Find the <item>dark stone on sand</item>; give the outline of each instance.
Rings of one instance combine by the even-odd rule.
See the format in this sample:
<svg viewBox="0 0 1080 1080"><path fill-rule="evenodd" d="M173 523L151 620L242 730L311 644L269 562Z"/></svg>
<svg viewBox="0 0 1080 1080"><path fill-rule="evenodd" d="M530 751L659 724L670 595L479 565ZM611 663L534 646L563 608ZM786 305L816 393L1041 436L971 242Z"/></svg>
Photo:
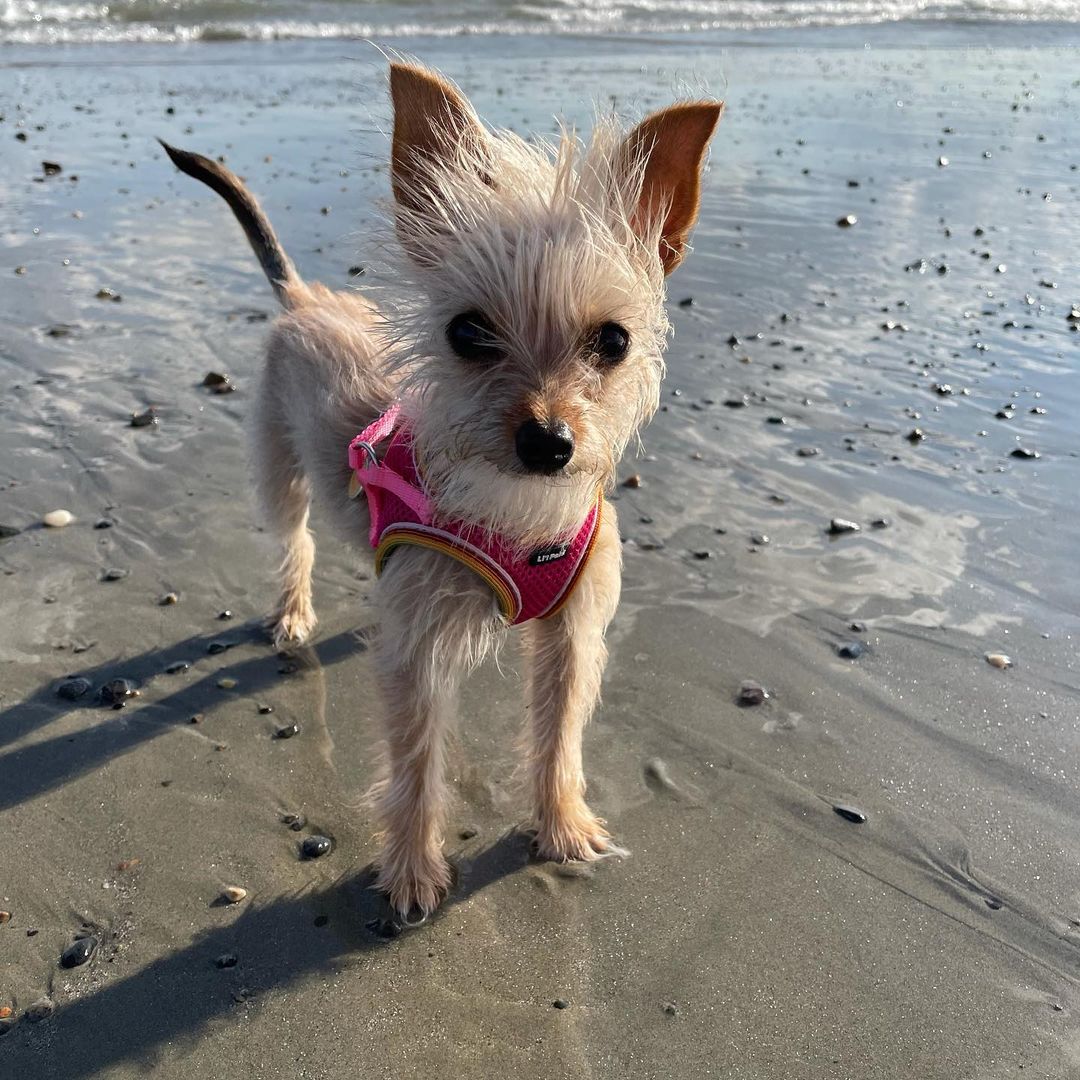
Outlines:
<svg viewBox="0 0 1080 1080"><path fill-rule="evenodd" d="M17 141L26 142L28 137L26 132L22 131L18 131L15 135L15 138Z"/></svg>
<svg viewBox="0 0 1080 1080"><path fill-rule="evenodd" d="M219 969L229 969L237 966L238 962L238 957L232 953L226 953L217 957L215 961L215 966Z"/></svg>
<svg viewBox="0 0 1080 1080"><path fill-rule="evenodd" d="M468 840L474 838L478 835L478 829L473 826L466 826L459 830L459 838L463 840Z"/></svg>
<svg viewBox="0 0 1080 1080"><path fill-rule="evenodd" d="M1034 406L1029 409L1029 413L1035 415L1045 415L1047 411L1044 407Z"/></svg>
<svg viewBox="0 0 1080 1080"><path fill-rule="evenodd" d="M867 819L867 815L862 811L856 807L845 804L834 804L832 808L836 814L848 821L855 824L860 824L865 823Z"/></svg>
<svg viewBox="0 0 1080 1080"><path fill-rule="evenodd" d="M848 659L857 659L862 656L865 650L865 646L860 642L856 641L844 642L837 646L836 651L838 656Z"/></svg>
<svg viewBox="0 0 1080 1080"><path fill-rule="evenodd" d="M848 214L838 219L836 223L840 228L847 228L856 225L858 220L856 215L852 214Z"/></svg>
<svg viewBox="0 0 1080 1080"><path fill-rule="evenodd" d="M998 410L995 415L996 418L1006 420L1011 420L1015 414L1012 406L1007 406Z"/></svg>
<svg viewBox="0 0 1080 1080"><path fill-rule="evenodd" d="M816 456L821 452L817 447L805 447L799 447L796 452L798 456L806 458Z"/></svg>
<svg viewBox="0 0 1080 1080"><path fill-rule="evenodd" d="M110 300L117 302L121 302L122 296L109 287L101 287L95 295L97 299Z"/></svg>
<svg viewBox="0 0 1080 1080"><path fill-rule="evenodd" d="M100 698L103 704L110 705L115 709L123 708L126 704L128 698L139 695L135 685L131 680L121 677L106 682L99 691Z"/></svg>
<svg viewBox="0 0 1080 1080"><path fill-rule="evenodd" d="M361 265L354 265L348 268L348 273L350 277L362 276L365 272L365 267Z"/></svg>
<svg viewBox="0 0 1080 1080"><path fill-rule="evenodd" d="M889 527L890 523L889 519L884 517L880 517L872 520L870 524L873 529L883 529Z"/></svg>
<svg viewBox="0 0 1080 1080"><path fill-rule="evenodd" d="M179 602L179 597L177 593L173 592L169 592L164 594L159 598L158 603L159 606L173 606Z"/></svg>
<svg viewBox="0 0 1080 1080"><path fill-rule="evenodd" d="M552 1003L553 1007L559 1010L563 1010L569 1007L569 1003L565 999L557 998Z"/></svg>
<svg viewBox="0 0 1080 1080"><path fill-rule="evenodd" d="M62 171L62 166L60 163L49 161L42 161L41 164L43 172L45 176L54 176L60 174Z"/></svg>
<svg viewBox="0 0 1080 1080"><path fill-rule="evenodd" d="M24 1013L25 1019L31 1023L38 1023L48 1018L53 1014L55 1007L51 999L47 997L42 997L30 1005Z"/></svg>
<svg viewBox="0 0 1080 1080"><path fill-rule="evenodd" d="M987 906L993 910L999 910L1004 906L1002 901L996 897L990 896L984 898Z"/></svg>
<svg viewBox="0 0 1080 1080"><path fill-rule="evenodd" d="M1017 458L1031 460L1041 458L1040 452L1029 448L1018 447L1013 449L1010 456Z"/></svg>
<svg viewBox="0 0 1080 1080"><path fill-rule="evenodd" d="M91 959L98 945L97 939L91 936L77 939L64 950L60 958L60 966L66 968L74 968L85 964Z"/></svg>
<svg viewBox="0 0 1080 1080"><path fill-rule="evenodd" d="M750 538L752 544L756 546L764 546L770 544L770 539L767 535L760 533L753 533Z"/></svg>
<svg viewBox="0 0 1080 1080"><path fill-rule="evenodd" d="M782 415L772 415L766 418L769 424L780 425L787 425L787 418Z"/></svg>
<svg viewBox="0 0 1080 1080"><path fill-rule="evenodd" d="M140 428L158 425L159 419L156 408L152 406L141 413L131 413L130 426L134 428Z"/></svg>
<svg viewBox="0 0 1080 1080"><path fill-rule="evenodd" d="M218 639L210 642L207 647L207 653L210 655L216 655L222 653L231 647L233 643L231 642Z"/></svg>
<svg viewBox="0 0 1080 1080"><path fill-rule="evenodd" d="M223 621L231 620L234 617L233 612L229 609L224 609L217 614L217 619Z"/></svg>
<svg viewBox="0 0 1080 1080"><path fill-rule="evenodd" d="M944 383L934 383L934 391L940 396L946 396L954 394L953 388L950 384Z"/></svg>
<svg viewBox="0 0 1080 1080"><path fill-rule="evenodd" d="M313 835L305 838L301 845L301 853L303 858L308 859L314 859L324 856L332 850L332 841L327 837L320 835Z"/></svg>
<svg viewBox="0 0 1080 1080"><path fill-rule="evenodd" d="M737 398L729 398L724 401L724 405L729 408L742 408L748 406L748 399L745 395Z"/></svg>
<svg viewBox="0 0 1080 1080"><path fill-rule="evenodd" d="M129 576L130 570L119 568L107 568L102 575L101 580L107 582L113 582L121 580Z"/></svg>
<svg viewBox="0 0 1080 1080"><path fill-rule="evenodd" d="M767 690L760 684L752 680L746 680L741 683L738 696L736 700L740 706L756 706L761 704L770 697Z"/></svg>
<svg viewBox="0 0 1080 1080"><path fill-rule="evenodd" d="M679 306L683 308L688 308L694 305L694 301L693 297L683 297L679 302Z"/></svg>
<svg viewBox="0 0 1080 1080"><path fill-rule="evenodd" d="M73 701L78 699L86 694L92 688L92 683L87 679L83 677L74 677L61 683L57 689L57 695L63 699Z"/></svg>
<svg viewBox="0 0 1080 1080"><path fill-rule="evenodd" d="M165 669L166 674L177 674L185 672L189 670L191 666L190 662L183 660L177 660L167 665Z"/></svg>
<svg viewBox="0 0 1080 1080"><path fill-rule="evenodd" d="M706 560L711 558L713 554L710 550L698 550L693 552L693 557L698 560Z"/></svg>
<svg viewBox="0 0 1080 1080"><path fill-rule="evenodd" d="M273 713L273 707L267 704L263 704L258 707L258 713L261 715L268 715Z"/></svg>
<svg viewBox="0 0 1080 1080"><path fill-rule="evenodd" d="M294 723L277 728L275 732L275 738L283 740L291 739L300 732L299 726Z"/></svg>
<svg viewBox="0 0 1080 1080"><path fill-rule="evenodd" d="M54 338L63 338L69 336L74 331L75 327L69 324L59 323L51 326L45 331L47 336Z"/></svg>
<svg viewBox="0 0 1080 1080"><path fill-rule="evenodd" d="M641 476L638 474L633 474L624 481L622 486L632 489L637 489L641 487L643 482Z"/></svg>
<svg viewBox="0 0 1080 1080"><path fill-rule="evenodd" d="M287 813L282 816L281 820L285 824L294 832L298 832L302 830L306 824L306 818L300 814Z"/></svg>
<svg viewBox="0 0 1080 1080"><path fill-rule="evenodd" d="M916 443L923 441L926 437L924 432L919 428L914 428L906 436L909 442Z"/></svg>
<svg viewBox="0 0 1080 1080"><path fill-rule="evenodd" d="M202 385L208 387L215 387L229 382L229 377L225 374L212 371L205 374Z"/></svg>
<svg viewBox="0 0 1080 1080"><path fill-rule="evenodd" d="M108 519L98 519L92 527L96 530L105 530L113 527L114 522Z"/></svg>
<svg viewBox="0 0 1080 1080"><path fill-rule="evenodd" d="M829 535L841 535L861 531L861 526L856 522L840 518L832 518L828 528Z"/></svg>
<svg viewBox="0 0 1080 1080"><path fill-rule="evenodd" d="M662 1009L666 1016L672 1017L676 1016L678 1011L676 1005L671 1002L666 1002L662 1005Z"/></svg>

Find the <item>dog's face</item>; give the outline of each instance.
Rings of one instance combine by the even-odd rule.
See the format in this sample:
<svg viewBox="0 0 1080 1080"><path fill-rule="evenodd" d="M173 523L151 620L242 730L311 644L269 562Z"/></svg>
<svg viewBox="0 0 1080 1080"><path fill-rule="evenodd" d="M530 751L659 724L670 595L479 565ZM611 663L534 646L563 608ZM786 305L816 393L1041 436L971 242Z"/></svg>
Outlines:
<svg viewBox="0 0 1080 1080"><path fill-rule="evenodd" d="M601 487L609 486L626 445L657 406L668 325L663 305L665 275L680 262L696 215L704 151L722 110L717 103L682 104L651 116L625 137L610 123L601 123L587 146L565 133L557 147L533 146L507 133L488 134L458 90L424 69L394 64L390 77L395 110L393 161L395 218L409 291L420 301L395 316L401 366L419 463L441 515L485 524L529 543L574 530Z"/></svg>

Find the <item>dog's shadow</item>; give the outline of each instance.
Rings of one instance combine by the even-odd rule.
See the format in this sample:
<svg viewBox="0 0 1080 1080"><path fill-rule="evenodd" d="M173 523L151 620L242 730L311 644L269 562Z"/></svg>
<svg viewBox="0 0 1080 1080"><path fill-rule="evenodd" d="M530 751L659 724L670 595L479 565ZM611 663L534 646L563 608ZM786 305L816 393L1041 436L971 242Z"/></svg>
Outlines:
<svg viewBox="0 0 1080 1080"><path fill-rule="evenodd" d="M35 740L0 754L0 810L7 809L72 781L177 726L188 724L193 714L210 714L226 700L217 681L225 674L235 679L246 698L267 693L291 672L299 674L338 663L366 650L369 631L348 631L282 655L268 648L263 654L229 663L229 650L243 644L268 643L260 623L223 626L217 633L193 636L166 647L149 650L131 658L110 660L77 672L91 683L91 689L74 701L65 700L57 694L58 680L52 680L26 699L0 711L0 749L54 723L76 709L94 708L100 712L100 722L82 729ZM155 693L144 701L133 699L130 706L116 713L98 702L101 685L121 676ZM165 668L184 660L196 671L204 660L207 672L193 682L188 673L168 675ZM177 686L158 698L157 691L176 679ZM210 650L224 645L220 654Z"/></svg>
<svg viewBox="0 0 1080 1080"><path fill-rule="evenodd" d="M340 878L328 887L311 889L266 903L252 902L230 924L203 932L189 945L149 963L135 973L61 1006L46 1020L36 1024L24 1019L0 1043L0 1057L21 1080L40 1080L61 1075L67 1080L83 1080L131 1060L152 1062L158 1048L197 1037L208 1024L236 1009L256 1008L269 991L289 988L312 976L326 975L400 947L388 927L390 913L386 900L373 890L374 872L371 868ZM530 840L523 833L509 832L471 858L456 858L457 881L441 910L424 926L407 933L426 934L451 908L530 862ZM105 940L92 964L103 964L114 943Z"/></svg>

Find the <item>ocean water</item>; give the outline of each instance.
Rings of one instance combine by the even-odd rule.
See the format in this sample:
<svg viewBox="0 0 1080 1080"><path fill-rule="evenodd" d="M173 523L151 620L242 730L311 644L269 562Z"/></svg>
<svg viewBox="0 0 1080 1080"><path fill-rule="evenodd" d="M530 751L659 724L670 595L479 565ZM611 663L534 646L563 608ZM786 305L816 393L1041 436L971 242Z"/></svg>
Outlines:
<svg viewBox="0 0 1080 1080"><path fill-rule="evenodd" d="M531 0L318 0L308 3L285 0L115 0L106 4L61 0L0 0L0 43L7 45L96 42L175 42L240 39L405 37L502 34L691 33L720 29L741 30L871 24L885 22L1066 22L1080 20L1080 0Z"/></svg>

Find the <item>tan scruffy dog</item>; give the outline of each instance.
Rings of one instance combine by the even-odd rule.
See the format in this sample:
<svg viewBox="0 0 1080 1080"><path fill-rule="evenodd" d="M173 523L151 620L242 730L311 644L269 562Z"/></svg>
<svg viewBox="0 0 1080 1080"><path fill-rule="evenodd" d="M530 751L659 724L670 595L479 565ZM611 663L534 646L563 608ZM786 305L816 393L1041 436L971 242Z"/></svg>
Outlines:
<svg viewBox="0 0 1080 1080"><path fill-rule="evenodd" d="M484 126L459 90L422 66L391 65L393 215L398 244L395 304L382 310L364 296L302 282L251 194L230 171L204 158L166 147L176 166L219 192L234 210L286 310L273 329L253 423L256 473L263 510L284 546L281 598L272 622L276 642L305 639L316 626L310 591L314 546L307 524L312 493L351 540L378 543L376 601L381 619L376 665L387 712L388 774L376 791L383 834L377 884L406 922L434 911L452 881L441 847L445 812L444 747L458 681L503 637L508 624L528 620L523 636L529 659L527 753L537 851L554 860L593 860L619 850L584 798L581 734L598 700L606 653L604 636L619 599L621 553L616 514L598 493L612 485L621 453L657 407L666 338L665 277L683 260L697 214L705 151L723 110L717 101L686 101L652 114L627 134L603 119L586 144L565 130L557 145L538 145ZM390 423L369 427L396 403Z"/></svg>

